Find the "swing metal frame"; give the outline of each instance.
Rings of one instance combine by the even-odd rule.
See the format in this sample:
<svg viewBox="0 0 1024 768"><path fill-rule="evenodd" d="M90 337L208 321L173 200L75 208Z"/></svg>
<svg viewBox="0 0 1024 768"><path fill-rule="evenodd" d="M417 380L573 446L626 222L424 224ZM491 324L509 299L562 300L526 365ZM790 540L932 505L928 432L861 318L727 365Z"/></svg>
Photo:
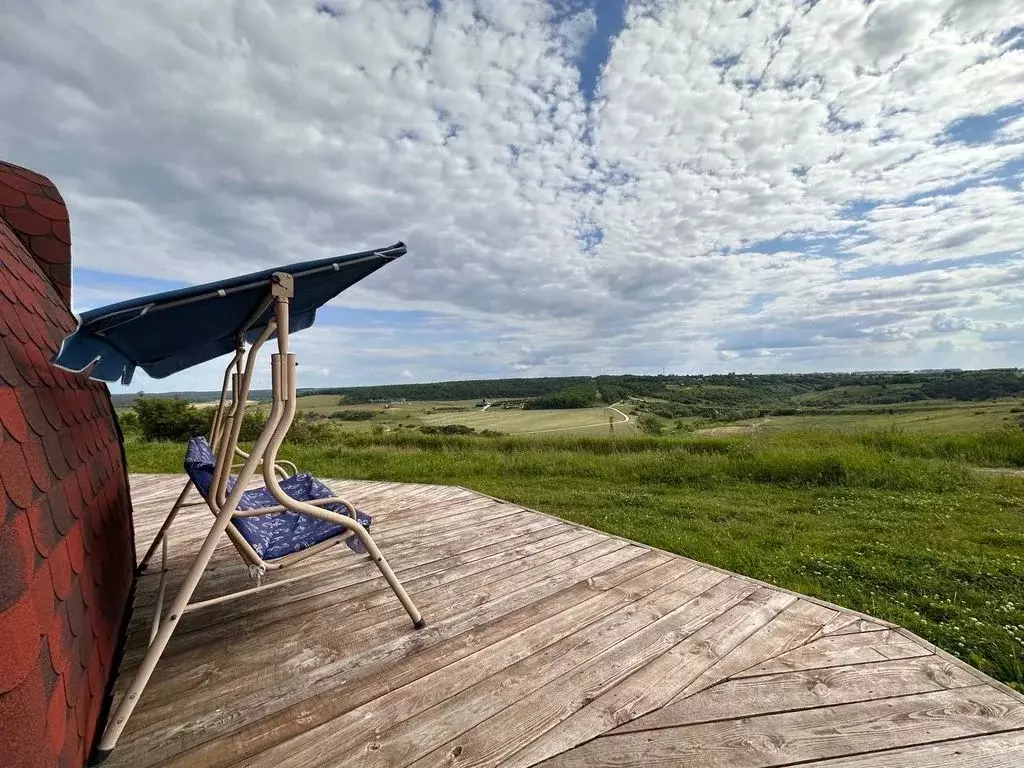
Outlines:
<svg viewBox="0 0 1024 768"><path fill-rule="evenodd" d="M225 371L220 398L208 437L217 457L213 482L205 501L214 515L214 523L188 569L183 582L167 610L163 610L167 571L168 531L194 485L188 480L136 570L139 575L145 573L159 546L162 550L160 580L148 647L123 698L111 714L96 748L96 765L113 750L182 617L187 613L297 581L301 575L264 584L263 577L267 571L283 570L356 536L418 629L425 627L425 621L365 527L357 519L355 506L339 497L302 501L292 498L282 488L279 481L297 472L295 465L278 459L278 452L296 413L296 356L289 351L289 302L294 296L294 279L289 272L273 272L267 297L237 331L235 353ZM231 523L234 518L292 511L340 525L343 532L322 542L275 559L263 559ZM193 601L193 595L222 537L226 534L258 583L253 587L207 600ZM248 454L237 446L257 357L262 346L276 334L277 352L271 355L271 409L266 423ZM240 510L236 509L252 480L260 475L277 506ZM263 330L246 348L247 335L269 311L274 315ZM326 505L343 506L348 514L322 508ZM228 482L234 469L239 471L230 492Z"/></svg>

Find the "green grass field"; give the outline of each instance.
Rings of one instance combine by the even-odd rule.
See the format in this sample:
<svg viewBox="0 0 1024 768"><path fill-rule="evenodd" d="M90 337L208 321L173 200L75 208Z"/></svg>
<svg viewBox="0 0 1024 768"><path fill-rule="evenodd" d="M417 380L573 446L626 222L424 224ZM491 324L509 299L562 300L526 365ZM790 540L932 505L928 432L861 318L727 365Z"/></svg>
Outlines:
<svg viewBox="0 0 1024 768"><path fill-rule="evenodd" d="M945 434L966 434L986 430L994 430L1016 425L1020 416L1024 415L1020 401L1015 399L1004 399L999 401L958 403L942 402L904 404L892 406L858 407L849 409L857 412L847 414L775 416L732 422L722 427L710 427L720 434L738 434L762 431L801 431L812 430L861 431L867 429L896 429L916 433Z"/></svg>
<svg viewBox="0 0 1024 768"><path fill-rule="evenodd" d="M481 431L487 429L512 435L581 434L600 436L612 433L619 436L635 435L635 421L624 422L620 415L603 407L559 410L482 409L476 408L466 412L436 410L422 416L423 422L428 425L461 424ZM609 427L609 416L615 423Z"/></svg>
<svg viewBox="0 0 1024 768"><path fill-rule="evenodd" d="M319 476L458 484L899 623L998 678L1024 691L1024 477L1024 431L1018 428L945 434L904 430L768 430L728 437L592 437L543 434L523 437L443 437L400 431L382 434L340 428L313 444L286 444L282 455ZM180 471L183 445L130 441L126 448L132 471Z"/></svg>
<svg viewBox="0 0 1024 768"><path fill-rule="evenodd" d="M533 410L490 408L484 410L473 400L449 401L418 401L388 405L375 403L356 405L340 405L338 396L331 395L305 395L299 397L297 407L299 413L312 413L327 417L336 412L353 411L374 411L376 415L371 419L364 421L336 421L338 428L349 431L371 431L376 424L391 431L400 427L409 428L458 424L480 431L489 430L511 435L547 435L551 434L605 436L611 434L618 436L629 436L637 433L635 420L624 422L623 417L605 407L556 410ZM609 428L609 416L614 420L613 428ZM265 414L270 408L263 404L261 408ZM630 408L623 406L623 410L628 413Z"/></svg>

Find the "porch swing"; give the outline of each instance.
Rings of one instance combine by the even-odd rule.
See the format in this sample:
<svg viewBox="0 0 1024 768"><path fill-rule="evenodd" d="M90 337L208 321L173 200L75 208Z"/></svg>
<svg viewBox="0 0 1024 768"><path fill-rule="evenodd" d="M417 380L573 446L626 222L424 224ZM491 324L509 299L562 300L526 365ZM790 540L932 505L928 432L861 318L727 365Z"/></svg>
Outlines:
<svg viewBox="0 0 1024 768"><path fill-rule="evenodd" d="M123 699L109 718L93 757L96 764L113 750L183 614L301 579L301 575L264 584L266 572L282 570L344 542L355 552L369 554L418 630L426 624L370 535L371 517L336 495L327 485L276 456L296 413L296 356L288 350L290 335L313 325L317 308L366 276L406 253L403 242L387 248L291 265L185 289L146 296L84 313L78 329L64 343L53 364L104 381L130 382L136 366L158 379L231 353L209 435L190 438L184 466L188 479L136 571L141 575L159 547L163 552L155 613L147 650ZM214 514L213 524L167 611L163 611L167 555L167 532L194 486ZM226 535L241 556L257 586L200 602L191 599L222 535ZM248 454L239 447L239 437L260 347L275 338L278 351L271 356L271 405L269 417ZM249 487L259 472L264 487Z"/></svg>

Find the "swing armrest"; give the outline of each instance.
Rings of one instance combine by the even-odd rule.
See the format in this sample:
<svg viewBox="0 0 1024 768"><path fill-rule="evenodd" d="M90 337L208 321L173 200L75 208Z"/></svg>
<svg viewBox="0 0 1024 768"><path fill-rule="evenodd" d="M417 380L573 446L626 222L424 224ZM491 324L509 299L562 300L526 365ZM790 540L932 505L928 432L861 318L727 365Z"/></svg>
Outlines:
<svg viewBox="0 0 1024 768"><path fill-rule="evenodd" d="M339 504L343 506L347 509L349 517L358 522L358 517L354 506L349 502L339 497L329 497L320 499L304 500L301 503L319 507L335 504ZM265 507L248 510L237 510L231 515L234 517L249 517L281 512L294 511L289 508L282 505L274 505L276 506Z"/></svg>
<svg viewBox="0 0 1024 768"><path fill-rule="evenodd" d="M297 466L293 463L285 460L280 460L274 463L274 469L276 473L282 479L298 474ZM232 464L231 470L236 471L240 469L244 466L244 462ZM260 460L257 464L257 468L261 467L264 461ZM285 465L291 468L290 472L285 469Z"/></svg>

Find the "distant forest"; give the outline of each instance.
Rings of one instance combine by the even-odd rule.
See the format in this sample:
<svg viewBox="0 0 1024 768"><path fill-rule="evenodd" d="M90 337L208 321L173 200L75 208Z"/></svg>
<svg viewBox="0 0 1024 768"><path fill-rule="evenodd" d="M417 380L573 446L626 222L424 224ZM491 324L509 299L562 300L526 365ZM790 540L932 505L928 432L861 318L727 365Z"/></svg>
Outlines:
<svg viewBox="0 0 1024 768"><path fill-rule="evenodd" d="M322 389L307 393L336 395L352 404L386 400L441 400L546 398L568 392L593 391L596 399L609 403L632 397L655 398L685 405L745 406L771 404L781 406L802 402L824 407L854 404L894 404L936 399L957 400L980 400L1024 395L1024 375L1015 368L977 371L945 371L904 373L734 374L681 376L677 375L636 376L631 375L584 377L502 379Z"/></svg>
<svg viewBox="0 0 1024 768"><path fill-rule="evenodd" d="M745 411L782 413L814 409L825 410L860 405L894 405L929 400L979 401L998 398L1024 396L1024 376L1018 369L996 369L976 371L933 371L906 373L861 373L680 375L517 378L302 390L301 394L333 395L346 405L401 400L457 400L522 401L526 407L583 407L601 402L611 403L632 398L645 400L645 409L668 418L683 416L707 416L717 412ZM181 392L173 396L192 401L213 400L220 394L213 392ZM136 395L113 395L115 407L128 407L134 402ZM255 391L250 395L254 400L269 397L269 392Z"/></svg>

